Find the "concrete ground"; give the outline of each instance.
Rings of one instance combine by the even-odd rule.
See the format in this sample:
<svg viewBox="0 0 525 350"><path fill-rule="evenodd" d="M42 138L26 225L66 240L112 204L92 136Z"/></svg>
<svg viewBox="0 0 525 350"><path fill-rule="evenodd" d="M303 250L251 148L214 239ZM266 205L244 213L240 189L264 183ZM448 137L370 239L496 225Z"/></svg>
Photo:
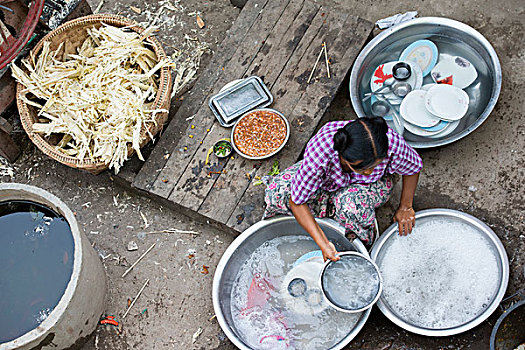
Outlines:
<svg viewBox="0 0 525 350"><path fill-rule="evenodd" d="M101 257L107 273L108 287L107 314L119 316L123 329L99 327L82 349L234 349L215 320L211 297L212 278L221 255L234 237L203 222L197 222L117 185L109 173L94 176L68 168L49 159L31 145L18 124L17 135L25 151L14 166L14 177L0 177L1 182L13 181L39 186L57 195L74 211L81 226ZM417 210L438 207L455 208L472 214L491 226L505 245L510 260L511 272L508 294L525 287L525 223L524 219L525 113L524 79L525 51L523 44L525 4L522 0L447 0L347 1L334 1L351 9L352 13L372 21L400 12L418 10L420 16L444 16L464 22L480 31L493 45L499 55L503 72L502 91L497 106L487 121L477 130L462 140L442 148L420 152L425 163L414 205ZM159 36L169 52L182 43L184 34L198 37L215 48L240 11L227 0L205 1L196 0L172 1L176 10L159 10L167 1L108 0L103 2L101 12L119 13L143 21L150 21L158 12L161 25ZM499 315L499 311L475 329L454 337L430 338L415 335L395 326L375 308L366 325L347 349L488 349L491 329ZM329 110L329 117L335 119L352 115L346 84ZM377 213L383 230L389 225L398 198L394 198ZM153 242L159 243L125 279L120 276ZM148 277L150 281L126 319L121 319L128 305ZM195 12L199 12L207 26L200 30L195 23ZM147 233L169 229L194 231L198 233ZM135 241L140 249L131 252L126 249L129 241ZM100 4L99 0L88 0L93 9ZM203 66L209 59L209 55L203 58ZM129 7L140 8L140 14Z"/></svg>

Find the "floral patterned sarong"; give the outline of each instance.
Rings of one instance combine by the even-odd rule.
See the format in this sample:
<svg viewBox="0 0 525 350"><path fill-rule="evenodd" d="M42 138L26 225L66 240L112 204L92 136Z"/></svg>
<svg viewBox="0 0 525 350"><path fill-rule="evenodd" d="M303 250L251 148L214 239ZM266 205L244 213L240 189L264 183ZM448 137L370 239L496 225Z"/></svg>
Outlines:
<svg viewBox="0 0 525 350"><path fill-rule="evenodd" d="M329 218L333 219L345 227L347 237L357 235L364 244L369 245L376 240L374 227L375 215L375 209L387 202L392 192L394 183L392 174L382 177L379 181L369 184L353 184L333 192L324 191L320 189L307 203L314 217L321 218ZM266 186L265 195L266 209L262 219L268 218L278 214L293 215L289 205L291 181L301 163L300 162L293 165L274 177L266 177L262 179Z"/></svg>

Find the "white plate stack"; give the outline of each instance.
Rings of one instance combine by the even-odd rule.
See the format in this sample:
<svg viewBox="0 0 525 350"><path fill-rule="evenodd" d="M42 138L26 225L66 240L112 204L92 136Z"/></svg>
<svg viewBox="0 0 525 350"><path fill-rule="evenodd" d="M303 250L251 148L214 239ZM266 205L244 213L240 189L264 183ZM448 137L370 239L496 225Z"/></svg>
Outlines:
<svg viewBox="0 0 525 350"><path fill-rule="evenodd" d="M469 97L467 93L461 89L455 86L446 84L428 84L432 86L425 86L428 90L423 89L411 91L403 100L400 107L400 115L406 121L405 126L406 130L413 134L420 136L434 138L443 137L449 134L455 130L459 124L461 119L466 115L469 105Z"/></svg>
<svg viewBox="0 0 525 350"><path fill-rule="evenodd" d="M399 109L399 114L404 122L404 129L417 136L433 138L439 138L449 135L457 128L461 120L468 112L470 99L467 93L463 90L472 84L477 78L478 74L472 63L462 57L445 54L438 54L438 47L429 40L419 40L408 46L402 53L398 61L385 63L377 67L372 76L370 84L372 92L379 90L386 79L392 76L392 67L399 62L406 62L411 66L413 73L408 82L414 89L403 98L399 98L391 93L373 96L370 103L380 100L388 102L393 109ZM422 85L423 77L429 74L435 83ZM392 121L392 113L396 113L395 110L384 116L385 120Z"/></svg>
<svg viewBox="0 0 525 350"><path fill-rule="evenodd" d="M467 114L469 107L469 95L463 90L475 81L478 75L474 66L467 60L461 57L441 54L437 63L431 69L427 69L435 83L423 85L420 90L415 90L409 93L403 100L400 106L400 114L405 122L405 129L415 135L432 138L439 138L449 135L457 128L462 118ZM437 50L433 53L437 56Z"/></svg>

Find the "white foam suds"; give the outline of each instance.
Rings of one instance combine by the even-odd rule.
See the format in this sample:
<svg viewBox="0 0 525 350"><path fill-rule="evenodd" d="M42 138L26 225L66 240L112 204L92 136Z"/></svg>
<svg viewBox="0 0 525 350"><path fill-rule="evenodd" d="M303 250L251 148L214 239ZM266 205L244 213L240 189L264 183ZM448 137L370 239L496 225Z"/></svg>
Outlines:
<svg viewBox="0 0 525 350"><path fill-rule="evenodd" d="M384 281L382 298L397 315L407 322L424 328L439 329L459 326L472 320L486 309L497 292L499 285L499 269L495 254L488 240L474 227L462 222L452 222L441 219L431 219L418 222L411 235L406 236L392 236L383 249L377 260Z"/></svg>
<svg viewBox="0 0 525 350"><path fill-rule="evenodd" d="M339 312L330 307L320 308L311 308L312 312L296 311L293 303L285 303L290 297L281 294L287 292L287 288L283 288L282 284L295 261L305 254L318 249L311 238L304 236L282 236L266 242L255 250L240 268L232 288L231 299L231 307L234 326L244 342L253 349L328 349L338 343L350 332L361 317L361 313L351 314ZM316 295L316 291L309 287L310 295Z"/></svg>

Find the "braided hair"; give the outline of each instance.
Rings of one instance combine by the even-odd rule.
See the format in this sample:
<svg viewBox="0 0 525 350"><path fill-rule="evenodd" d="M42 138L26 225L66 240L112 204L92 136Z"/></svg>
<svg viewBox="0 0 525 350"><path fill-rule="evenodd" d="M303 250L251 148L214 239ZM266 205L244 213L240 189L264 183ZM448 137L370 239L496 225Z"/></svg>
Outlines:
<svg viewBox="0 0 525 350"><path fill-rule="evenodd" d="M356 169L365 169L371 166L378 160L383 159L387 156L388 146L388 140L387 135L388 127L384 119L380 117L369 117L365 118L361 118L344 126L337 131L333 138L334 144L334 149L338 152L341 157L351 163L363 161L354 167Z"/></svg>

